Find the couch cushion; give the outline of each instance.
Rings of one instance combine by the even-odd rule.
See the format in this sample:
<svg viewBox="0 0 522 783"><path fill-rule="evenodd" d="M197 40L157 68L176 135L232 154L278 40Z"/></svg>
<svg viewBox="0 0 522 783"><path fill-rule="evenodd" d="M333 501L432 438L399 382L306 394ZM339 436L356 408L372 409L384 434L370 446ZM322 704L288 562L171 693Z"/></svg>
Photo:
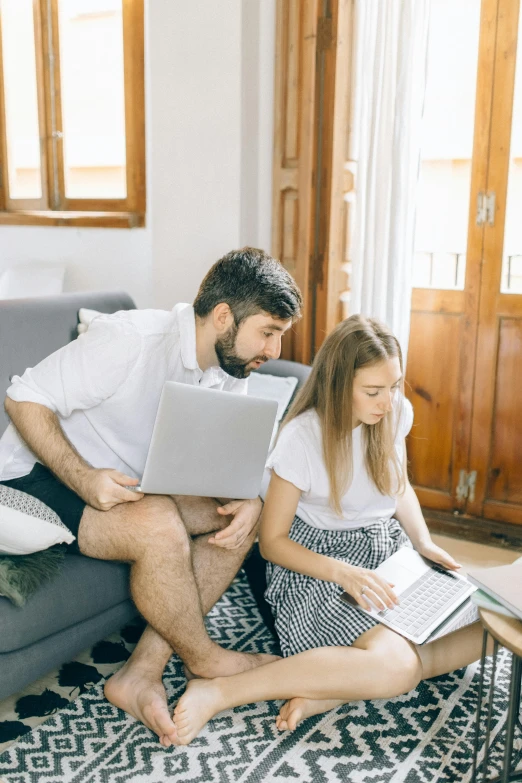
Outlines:
<svg viewBox="0 0 522 783"><path fill-rule="evenodd" d="M2 403L11 378L15 373L21 375L26 368L34 366L47 356L77 337L78 311L83 307L95 309L109 314L123 309L135 309L134 301L124 292L76 292L72 293L23 299L0 300L0 401ZM2 405L0 405L0 436L9 422Z"/></svg>
<svg viewBox="0 0 522 783"><path fill-rule="evenodd" d="M0 653L14 651L91 617L127 599L129 595L129 565L95 560L80 555L66 554L60 575L51 582L42 586L27 602L23 608L18 608L5 598L0 598Z"/></svg>

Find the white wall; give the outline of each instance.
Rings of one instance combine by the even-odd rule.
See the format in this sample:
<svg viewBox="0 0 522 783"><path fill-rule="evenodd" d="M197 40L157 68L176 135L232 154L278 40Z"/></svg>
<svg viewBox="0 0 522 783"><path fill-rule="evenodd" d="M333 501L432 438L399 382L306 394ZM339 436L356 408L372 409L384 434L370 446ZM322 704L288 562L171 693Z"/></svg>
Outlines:
<svg viewBox="0 0 522 783"><path fill-rule="evenodd" d="M225 3L217 3L212 0L152 0L149 5L149 51L151 74L151 111L149 124L152 148L150 162L154 174L151 198L153 265L155 303L161 307L171 307L174 301L190 301L196 292L199 281L212 262L239 242L241 123L241 0L229 0Z"/></svg>
<svg viewBox="0 0 522 783"><path fill-rule="evenodd" d="M64 291L126 290L140 307L152 306L152 278L151 274L150 229L91 229L67 227L33 227L1 226L0 231L0 272L9 267L26 263L62 263L66 265Z"/></svg>
<svg viewBox="0 0 522 783"><path fill-rule="evenodd" d="M241 170L241 235L240 244L260 247L270 252L271 242L272 166L274 113L275 13L275 0L249 0L242 5L242 143Z"/></svg>
<svg viewBox="0 0 522 783"><path fill-rule="evenodd" d="M146 24L147 160L147 227L143 229L104 229L0 226L0 269L28 262L66 262L65 291L126 289L140 306L171 307L177 301L191 301L204 274L219 256L231 249L246 244L270 248L275 0L227 0L225 4L209 0L148 0Z"/></svg>

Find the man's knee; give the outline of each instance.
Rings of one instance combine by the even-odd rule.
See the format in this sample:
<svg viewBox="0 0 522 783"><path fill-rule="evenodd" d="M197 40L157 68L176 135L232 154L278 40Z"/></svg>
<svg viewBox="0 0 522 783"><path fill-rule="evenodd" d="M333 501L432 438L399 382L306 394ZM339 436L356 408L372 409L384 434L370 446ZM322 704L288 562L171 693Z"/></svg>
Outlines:
<svg viewBox="0 0 522 783"><path fill-rule="evenodd" d="M169 496L149 495L136 503L134 525L134 532L141 540L159 545L173 543L180 547L186 545L190 549L190 540L181 516L174 501Z"/></svg>
<svg viewBox="0 0 522 783"><path fill-rule="evenodd" d="M190 553L190 542L182 520L173 500L165 496L149 495L138 501L118 505L109 511L101 512L87 507L82 518L78 538L80 551L88 556L96 558L133 561L152 549L175 547L178 554Z"/></svg>

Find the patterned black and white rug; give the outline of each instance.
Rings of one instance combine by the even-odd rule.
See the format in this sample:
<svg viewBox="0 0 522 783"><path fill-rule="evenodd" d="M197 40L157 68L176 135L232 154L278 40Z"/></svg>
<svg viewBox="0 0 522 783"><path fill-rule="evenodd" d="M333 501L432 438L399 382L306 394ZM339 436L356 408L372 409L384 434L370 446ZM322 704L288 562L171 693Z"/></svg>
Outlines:
<svg viewBox="0 0 522 783"><path fill-rule="evenodd" d="M277 733L274 720L280 704L272 702L240 707L216 717L189 747L163 749L150 731L104 700L101 681L108 673L88 664L62 666L62 686L79 690L80 696L70 703L55 694L57 712L0 754L0 782L7 783L164 783L171 780L186 783L256 783L260 781L300 781L304 783L352 783L465 783L470 780L478 682L477 665L422 684L405 696L390 700L353 703L331 713L305 720L294 733ZM211 635L224 645L247 651L272 651L273 641L261 619L245 578L239 577L207 618ZM504 652L500 657L492 725L493 767L498 770L503 752L509 658ZM180 662L173 658L164 677L173 704L185 688L185 681ZM93 659L116 655L118 643L112 641L93 649ZM19 711L31 711L31 702L18 702ZM122 644L120 661L129 657ZM516 749L520 758L522 743L517 738Z"/></svg>

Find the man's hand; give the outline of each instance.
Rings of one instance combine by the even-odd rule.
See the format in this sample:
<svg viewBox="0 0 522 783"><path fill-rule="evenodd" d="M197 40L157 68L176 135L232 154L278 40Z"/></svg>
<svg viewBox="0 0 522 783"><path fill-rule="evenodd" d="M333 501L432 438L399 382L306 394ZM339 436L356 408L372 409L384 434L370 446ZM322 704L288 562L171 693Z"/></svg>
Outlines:
<svg viewBox="0 0 522 783"><path fill-rule="evenodd" d="M145 494L126 489L126 485L136 486L139 481L116 470L110 469L95 469L91 468L83 474L78 483L77 492L89 506L102 511L107 511L120 503L139 501Z"/></svg>
<svg viewBox="0 0 522 783"><path fill-rule="evenodd" d="M232 501L217 509L218 513L223 516L232 515L234 520L224 529L218 532L209 539L209 543L213 544L220 547L233 550L241 547L244 542L255 526L261 513L262 507L262 502L259 497L252 500L240 500Z"/></svg>

